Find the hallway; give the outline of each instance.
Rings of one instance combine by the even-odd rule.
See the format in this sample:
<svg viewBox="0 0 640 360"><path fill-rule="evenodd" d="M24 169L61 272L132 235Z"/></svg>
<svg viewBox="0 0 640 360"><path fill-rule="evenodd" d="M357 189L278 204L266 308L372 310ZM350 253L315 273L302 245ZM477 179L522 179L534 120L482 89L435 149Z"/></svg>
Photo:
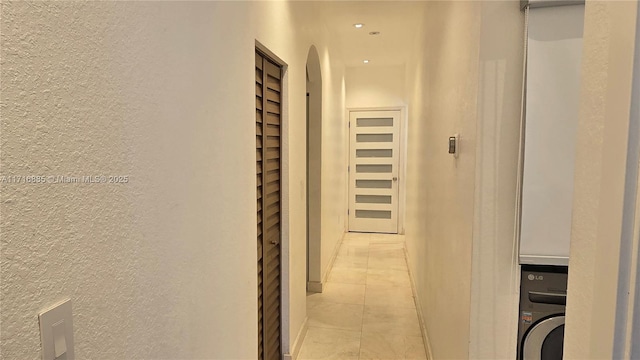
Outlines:
<svg viewBox="0 0 640 360"><path fill-rule="evenodd" d="M520 324L534 326L531 310L520 311L522 269L519 260L527 110L537 109L546 120L547 102L528 101L527 80L540 85L529 46L549 44L553 29L540 21L541 36L534 36L527 8L556 4L568 10L567 1L371 1L208 1L109 2L3 1L0 10L0 300L0 358L37 360L50 351L75 359L229 359L252 360L343 359L515 359L518 355ZM582 51L571 56L581 66L560 66L552 83L563 84L565 76L579 77L580 90L549 97L553 105L574 104L579 114L576 128L550 121L550 136L540 136L540 164L546 156L563 161L575 157L572 179L561 194L573 196L564 220L571 258L563 355L568 359L640 359L640 306L640 150L640 5L638 1L593 1L585 3L583 24L559 39L576 42L581 27ZM344 232L375 229L356 228L352 218L386 220L404 236ZM552 224L541 223L534 241L551 240ZM563 151L546 140L568 144L566 133L576 134L576 146ZM547 216L558 200L551 196L536 209ZM401 111L399 116L368 117L356 113ZM560 173L532 170L547 181ZM38 321L56 309L57 321Z"/></svg>
<svg viewBox="0 0 640 360"><path fill-rule="evenodd" d="M313 359L427 359L423 342L406 262L404 236L392 235L355 233L346 233L323 293L307 293L308 330L299 355L300 360Z"/></svg>

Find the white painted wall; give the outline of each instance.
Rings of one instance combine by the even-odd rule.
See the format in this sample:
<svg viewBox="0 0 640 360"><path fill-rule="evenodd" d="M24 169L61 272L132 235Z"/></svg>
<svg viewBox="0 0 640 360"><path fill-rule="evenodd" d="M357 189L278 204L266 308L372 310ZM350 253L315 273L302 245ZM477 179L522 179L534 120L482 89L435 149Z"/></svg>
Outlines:
<svg viewBox="0 0 640 360"><path fill-rule="evenodd" d="M406 237L408 254L433 358L452 359L499 359L514 358L516 350L518 266L514 235L518 142L521 100L524 20L517 1L470 2L429 2L426 6L424 24L417 37L413 60L407 67L407 92L409 99L407 221ZM448 136L460 133L460 154L457 160L447 153Z"/></svg>
<svg viewBox="0 0 640 360"><path fill-rule="evenodd" d="M345 179L347 175L346 160L348 153L347 140L349 135L344 111L346 94L345 85L345 66L339 60L337 56L332 56L329 51L331 47L330 39L327 38L320 56L323 64L323 118L322 141L322 228L321 232L322 240L322 280L327 278L331 263L346 230L347 209L345 200L347 196L347 183Z"/></svg>
<svg viewBox="0 0 640 360"><path fill-rule="evenodd" d="M347 108L356 108L385 107L404 106L406 103L405 88L405 81L406 71L404 65L388 66L377 66L372 64L367 66L348 67L346 71L346 104Z"/></svg>
<svg viewBox="0 0 640 360"><path fill-rule="evenodd" d="M619 296L627 296L618 292L625 172L631 101L638 102L638 98L632 98L633 58L638 8L638 2L611 2L587 1L585 15L580 116L578 128L570 257L564 355L565 359L602 359L615 358L613 351L615 329L616 305Z"/></svg>
<svg viewBox="0 0 640 360"><path fill-rule="evenodd" d="M340 53L336 51L335 40L323 26L324 20L318 16L323 6L322 2L295 2L293 6L299 10L296 14L296 31L302 32L301 36L310 44L316 46L320 60L322 79L322 125L321 214L321 247L319 257L321 268L320 281L326 280L331 261L345 232L346 217L347 177L346 161L348 154L348 130L346 123L344 111L345 103L345 67L341 59Z"/></svg>
<svg viewBox="0 0 640 360"><path fill-rule="evenodd" d="M313 45L309 51L307 59L307 157L307 169L308 173L307 184L307 220L308 231L307 235L308 255L308 291L317 291L322 282L321 251L322 252L321 232L322 208L321 204L322 134L322 74L319 56L316 49Z"/></svg>
<svg viewBox="0 0 640 360"><path fill-rule="evenodd" d="M0 299L2 303L0 347L5 358L39 358L38 311L67 296L73 300L77 358L190 358L255 359L257 327L255 241L255 204L254 48L256 39L288 63L285 127L284 188L289 195L284 232L286 273L291 275L287 288L292 305L288 323L284 323L284 350L289 351L305 319L305 63L309 45L322 33L311 33L294 21L314 19L307 6L283 2L222 2L48 3L2 3L2 102L1 147L2 175L129 175L128 184L2 184L0 188L1 270ZM343 106L341 99L326 102L325 114L337 123ZM337 95L345 94L338 70L325 82ZM330 197L341 197L342 176L335 175L335 193L325 192ZM344 136L330 124L326 128L330 136ZM338 216L326 223L344 227ZM325 54L322 67L333 67Z"/></svg>
<svg viewBox="0 0 640 360"><path fill-rule="evenodd" d="M426 2L423 28L419 30L413 60L407 67L407 92L409 100L407 178L406 240L411 272L415 279L420 308L424 317L432 354L434 359L461 359L469 357L472 244L472 226L474 218L474 196L476 157L476 135L479 49L481 26L480 20L481 2ZM448 136L460 133L460 156L456 159L447 153Z"/></svg>
<svg viewBox="0 0 640 360"><path fill-rule="evenodd" d="M516 190L521 106L524 35L524 15L516 1L482 1L478 99L478 119L475 209L472 264L470 342L469 359L513 359L516 355L519 281L518 251L514 233L516 206Z"/></svg>

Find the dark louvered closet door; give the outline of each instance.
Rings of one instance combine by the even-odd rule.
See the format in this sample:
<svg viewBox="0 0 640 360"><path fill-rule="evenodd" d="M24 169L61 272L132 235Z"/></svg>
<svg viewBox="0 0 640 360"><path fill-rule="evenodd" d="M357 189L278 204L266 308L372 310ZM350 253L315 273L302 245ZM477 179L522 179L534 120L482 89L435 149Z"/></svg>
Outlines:
<svg viewBox="0 0 640 360"><path fill-rule="evenodd" d="M281 126L281 68L260 54L256 52L256 127L257 191L257 244L258 278L258 347L259 359L270 360L279 360L281 356L281 301L280 297L281 287L280 265L281 261L280 241L281 235Z"/></svg>

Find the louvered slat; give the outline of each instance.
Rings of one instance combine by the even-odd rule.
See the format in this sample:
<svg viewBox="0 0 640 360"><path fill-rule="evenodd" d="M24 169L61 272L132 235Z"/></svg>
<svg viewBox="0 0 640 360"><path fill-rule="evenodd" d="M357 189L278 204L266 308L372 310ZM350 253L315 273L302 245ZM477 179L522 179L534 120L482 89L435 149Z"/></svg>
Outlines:
<svg viewBox="0 0 640 360"><path fill-rule="evenodd" d="M265 205L267 210L268 213L269 211L270 216L274 213L279 212L280 206L280 199L275 196L271 197L268 197ZM272 193L276 193L278 191L277 190L272 192Z"/></svg>
<svg viewBox="0 0 640 360"><path fill-rule="evenodd" d="M266 145L268 149L273 149L276 151L278 151L278 158L279 156L280 141L279 137L269 136L267 136L266 141Z"/></svg>
<svg viewBox="0 0 640 360"><path fill-rule="evenodd" d="M278 149L268 148L266 152L266 159L269 160L278 160L280 157L280 153Z"/></svg>
<svg viewBox="0 0 640 360"><path fill-rule="evenodd" d="M264 280L268 283L277 283L279 279L279 271L274 269L273 271L264 273ZM270 309L273 307L278 305L280 301L279 297L274 296L270 296L264 304L266 309ZM269 288L272 290L276 288L280 289L277 285ZM274 260L272 255L271 260L272 261ZM275 293L279 293L279 291L274 291Z"/></svg>
<svg viewBox="0 0 640 360"><path fill-rule="evenodd" d="M265 197L263 194L263 197L266 201L268 203L272 203L280 200L280 195L279 191L278 191L267 194ZM263 207L265 207L265 204L263 204Z"/></svg>
<svg viewBox="0 0 640 360"><path fill-rule="evenodd" d="M260 53L256 52L255 54L255 58L256 68L262 70L263 68L263 57Z"/></svg>
<svg viewBox="0 0 640 360"><path fill-rule="evenodd" d="M266 117L267 121L268 124L275 125L280 125L280 118L279 114L277 114L267 113Z"/></svg>
<svg viewBox="0 0 640 360"><path fill-rule="evenodd" d="M276 211L270 213L266 220L269 226L269 228L280 225L279 220L280 214L278 210L277 208ZM277 236L271 236L270 240L276 239L277 241Z"/></svg>
<svg viewBox="0 0 640 360"><path fill-rule="evenodd" d="M267 327L266 331L269 339L273 339L278 332L279 332L279 328L277 319L274 317L270 317L267 321L266 323ZM266 307L266 309L270 312L274 313L278 311L279 311L279 306L275 305L275 306ZM276 345L272 343L271 343L269 344Z"/></svg>
<svg viewBox="0 0 640 360"><path fill-rule="evenodd" d="M266 135L271 137L272 136L279 137L280 135L280 127L277 125L268 125L266 129ZM260 135L263 135L261 131Z"/></svg>
<svg viewBox="0 0 640 360"><path fill-rule="evenodd" d="M260 69L266 69L266 74L267 72L268 77L272 78L277 81L275 83L280 84L279 78L280 80L281 76L281 71L280 67L274 64L270 61L269 60L265 60L262 68Z"/></svg>
<svg viewBox="0 0 640 360"><path fill-rule="evenodd" d="M267 183L280 179L280 175L279 171L275 170L277 171L271 171L267 172L267 174L266 179Z"/></svg>
<svg viewBox="0 0 640 360"><path fill-rule="evenodd" d="M266 111L267 111L271 114L280 114L280 104L269 101L267 101L266 106ZM260 109L263 110L262 106Z"/></svg>
<svg viewBox="0 0 640 360"><path fill-rule="evenodd" d="M280 360L280 355L279 355L281 351L280 347L280 343L275 340L274 340L270 346L269 348L272 349L269 356L268 355L269 360ZM279 331L279 326L277 330Z"/></svg>
<svg viewBox="0 0 640 360"><path fill-rule="evenodd" d="M266 94L265 92L268 101L269 101L280 104L281 102L281 95L279 92L269 89L267 89ZM262 92L260 96L264 96Z"/></svg>
<svg viewBox="0 0 640 360"><path fill-rule="evenodd" d="M266 210L269 214L269 219L272 219L274 214L279 213L280 211L280 201L278 200L273 200L275 201L266 204ZM270 224L279 223L279 218L275 220Z"/></svg>
<svg viewBox="0 0 640 360"><path fill-rule="evenodd" d="M267 172L277 170L281 169L280 168L280 163L279 159L274 159L276 160L271 159L273 160L267 160L266 163L266 170Z"/></svg>
<svg viewBox="0 0 640 360"><path fill-rule="evenodd" d="M280 222L277 223L271 223L267 228L265 233L267 234L267 239L271 240L272 239L277 238L280 236L279 231Z"/></svg>
<svg viewBox="0 0 640 360"><path fill-rule="evenodd" d="M266 184L266 188L265 190L267 194L271 194L277 192L280 190L279 181L274 181L276 182L270 182Z"/></svg>
<svg viewBox="0 0 640 360"><path fill-rule="evenodd" d="M273 91L280 92L281 88L279 83L276 81L278 80L269 76L266 82L267 83L267 87L268 89Z"/></svg>

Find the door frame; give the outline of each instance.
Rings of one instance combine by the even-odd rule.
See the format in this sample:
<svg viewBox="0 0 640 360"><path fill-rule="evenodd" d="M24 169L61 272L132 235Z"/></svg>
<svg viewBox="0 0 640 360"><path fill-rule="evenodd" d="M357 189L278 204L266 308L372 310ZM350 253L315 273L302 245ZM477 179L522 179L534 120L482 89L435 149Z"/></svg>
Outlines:
<svg viewBox="0 0 640 360"><path fill-rule="evenodd" d="M372 111L400 111L399 145L400 153L399 152L398 191L398 235L405 235L405 221L406 199L406 165L407 143L407 127L408 115L407 106L392 106L390 107L350 107L346 108L346 126L348 132L346 138L346 147L348 150L346 153L346 160L345 169L350 165L350 154L351 150L350 135L350 129L349 124L351 112ZM345 199L345 205L347 210L349 210L349 191L347 191L347 195ZM349 216L345 217L345 228L348 233L349 227ZM346 184L348 190L349 182L350 172L346 171Z"/></svg>
<svg viewBox="0 0 640 360"><path fill-rule="evenodd" d="M292 340L290 330L290 310L291 306L290 273L291 273L289 256L290 252L290 222L289 187L289 161L290 157L289 144L289 75L288 64L256 39L255 42L254 52L257 50L270 60L281 67L282 71L281 80L281 117L280 152L281 168L280 174L281 180L280 186L281 196L281 229L280 252L281 261L280 278L280 332L281 350L282 354L287 354L291 353ZM258 317L256 306L256 320ZM254 287L257 291L257 283Z"/></svg>

